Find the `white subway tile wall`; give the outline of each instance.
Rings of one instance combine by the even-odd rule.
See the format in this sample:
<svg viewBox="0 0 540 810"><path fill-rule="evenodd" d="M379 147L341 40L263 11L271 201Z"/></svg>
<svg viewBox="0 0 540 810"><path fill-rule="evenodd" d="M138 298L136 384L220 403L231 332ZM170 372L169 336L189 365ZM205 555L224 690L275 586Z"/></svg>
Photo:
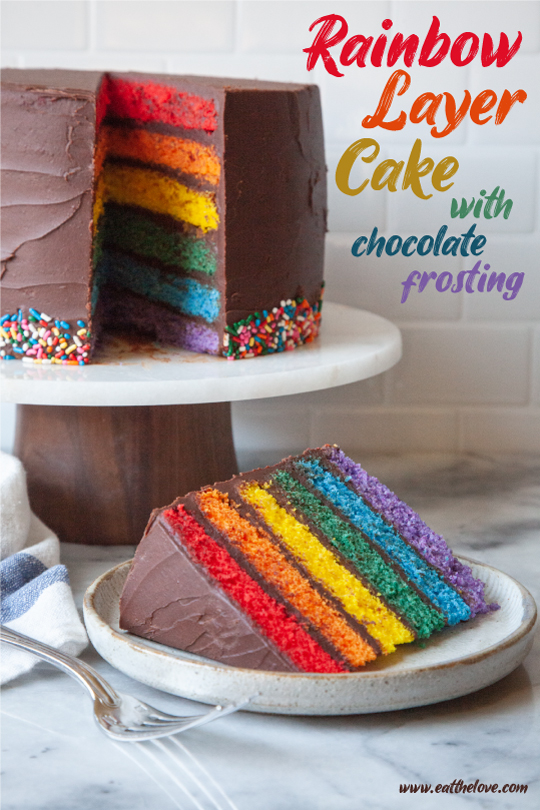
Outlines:
<svg viewBox="0 0 540 810"><path fill-rule="evenodd" d="M499 99L504 90L508 89L513 93L522 87L527 93L526 103L515 105L502 125L497 127L483 126L471 126L470 143L474 144L513 147L520 145L538 145L538 139L540 108L540 84L537 79L540 74L540 54L517 53L516 61L512 60L502 70L495 65L484 67L472 64L471 73L471 84L470 88L473 98L481 91L488 88L494 91ZM527 31L523 31L524 41ZM535 1L528 4L534 7Z"/></svg>
<svg viewBox="0 0 540 810"><path fill-rule="evenodd" d="M402 361L389 372L390 383L389 402L411 406L436 405L443 407L450 405L527 405L530 397L528 376L530 368L531 344L531 331L524 326L509 324L453 324L447 327L439 323L423 325L421 329L411 325L404 325L402 330L404 349Z"/></svg>
<svg viewBox="0 0 540 810"><path fill-rule="evenodd" d="M167 0L153 0L149 2L118 0L96 2L96 24L95 39L97 49L106 51L157 52L179 52L191 54L225 54L233 52L235 36L235 1L207 0L202 3L198 0L185 0L181 2L171 2Z"/></svg>
<svg viewBox="0 0 540 810"><path fill-rule="evenodd" d="M533 405L540 406L540 328L534 329L533 347L531 381L532 398L531 401Z"/></svg>
<svg viewBox="0 0 540 810"><path fill-rule="evenodd" d="M189 73L318 83L321 87L329 177L329 227L326 256L328 299L371 310L395 321L403 331L404 357L394 369L376 378L338 389L287 397L234 404L236 446L243 464L262 457L270 461L311 444L338 441L350 452L540 452L540 227L539 223L540 79L540 4L537 0L457 2L354 2L282 0L64 0L4 0L2 7L2 65L21 67L59 67ZM380 36L384 18L394 22L387 35L417 33L423 40L435 13L452 41L463 32L488 33L497 41L504 30L512 43L520 30L524 34L520 51L505 68L482 67L478 57L460 69L447 59L432 69L410 67L411 86L393 102L392 118L402 109L408 113L419 93L452 93L459 105L468 89L474 99L483 89L496 92L498 105L504 90L528 92L525 103L515 103L503 124L474 125L468 115L446 138L432 138L428 123L408 124L400 131L361 128L364 116L373 114L388 78L403 62L378 68L340 65L340 44L332 49L343 77L329 76L321 62L308 74L303 50L312 43L311 23L326 14L339 14L348 22L348 35ZM335 169L346 147L366 136L382 145L375 163L355 165L350 185L358 185L382 159L406 160L416 139L422 139L422 157L456 156L460 165L451 191L434 192L428 175L421 182L429 200L421 200L409 191L367 190L356 196L345 195L335 186ZM350 249L359 235L369 237L376 226L380 236L435 235L444 224L450 236L464 233L472 226L488 239L481 256L354 256ZM423 290L413 286L402 304L403 282L411 271L451 275L454 282L477 261L506 278L489 292L439 291L433 275ZM477 201L497 188L514 203L509 218L450 218L450 199ZM11 446L13 409L3 405L3 447ZM441 128L443 106L435 122ZM518 273L523 284L515 295Z"/></svg>
<svg viewBox="0 0 540 810"><path fill-rule="evenodd" d="M460 145L444 148L439 141L434 145L427 139L422 139L422 155L432 157L436 164L446 156L455 156L459 162L454 188L449 194L437 192L424 181L425 194L430 193L434 196L427 201L411 194L406 203L395 193L388 195L388 230L393 233L427 233L435 235L442 224L449 224L448 233L459 233L463 230L467 231L471 224L476 223L476 233L493 234L531 233L534 229L537 218L535 195L537 188L536 155L534 148L524 147L514 150L504 147L487 147ZM479 192L484 190L488 196L497 186L505 192L503 201L512 200L512 209L508 218L504 220L504 212L490 219L475 219L472 212L463 220L449 218L452 193L460 207L464 198L469 205L473 198L479 200ZM392 150L392 156L397 160L407 160L409 150L403 145ZM482 256L488 255L493 241L489 240ZM372 194L381 193L371 190Z"/></svg>
<svg viewBox="0 0 540 810"><path fill-rule="evenodd" d="M385 407L363 409L360 419L356 410L337 407L330 414L329 408L323 409L317 414L314 420L312 436L312 444L317 446L327 442L334 442L353 453L357 452L376 453L445 452L451 436L452 446L456 446L458 431L457 426L458 412L449 408L431 409L422 408L397 410Z"/></svg>
<svg viewBox="0 0 540 810"><path fill-rule="evenodd" d="M63 2L56 0L45 2L38 0L26 0L26 2L1 2L2 20L2 32L1 41L2 49L15 52L24 61L24 53L38 50L43 51L83 51L89 47L88 14L87 2ZM72 56L75 61L78 57Z"/></svg>

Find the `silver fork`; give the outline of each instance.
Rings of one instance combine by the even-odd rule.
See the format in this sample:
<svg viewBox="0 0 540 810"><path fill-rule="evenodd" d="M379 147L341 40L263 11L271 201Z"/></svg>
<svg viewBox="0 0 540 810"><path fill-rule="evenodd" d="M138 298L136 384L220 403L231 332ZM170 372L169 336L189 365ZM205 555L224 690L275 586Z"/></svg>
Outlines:
<svg viewBox="0 0 540 810"><path fill-rule="evenodd" d="M246 705L249 700L223 707L217 706L203 715L180 717L167 714L144 703L133 696L119 693L95 670L84 662L2 625L0 625L0 640L19 649L30 652L68 673L87 689L93 701L95 718L100 727L109 737L121 742L136 742L168 736L192 728L197 727L229 714Z"/></svg>

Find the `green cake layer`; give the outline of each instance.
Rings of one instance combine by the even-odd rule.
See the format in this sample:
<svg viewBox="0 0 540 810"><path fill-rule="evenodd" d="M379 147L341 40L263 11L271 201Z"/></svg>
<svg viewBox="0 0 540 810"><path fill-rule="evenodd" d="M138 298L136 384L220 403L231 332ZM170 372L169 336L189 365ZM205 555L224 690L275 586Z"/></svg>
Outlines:
<svg viewBox="0 0 540 810"><path fill-rule="evenodd" d="M405 504L334 446L326 446L286 460L273 467L253 471L190 494L154 514L138 551L121 600L121 626L134 633L237 666L254 666L249 650L258 649L262 659L257 668L336 673L358 670L380 655L393 652L397 646L429 637L445 628L496 608L485 603L482 584ZM197 596L179 589L173 608L170 600L175 591L174 580L160 593L150 585L162 558L177 568L176 582L198 574ZM238 637L213 629L216 600L226 605L230 621L243 620L242 645L245 657L238 653ZM166 599L168 615L166 627L155 619ZM197 641L204 626L204 651ZM408 534L412 525L418 530L413 540Z"/></svg>

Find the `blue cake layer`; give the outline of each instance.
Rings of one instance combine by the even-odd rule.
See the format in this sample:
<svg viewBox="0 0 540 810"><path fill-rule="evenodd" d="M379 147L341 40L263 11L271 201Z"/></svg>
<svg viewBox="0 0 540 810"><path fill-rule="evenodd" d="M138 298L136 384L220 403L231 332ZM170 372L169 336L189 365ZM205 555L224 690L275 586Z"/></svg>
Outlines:
<svg viewBox="0 0 540 810"><path fill-rule="evenodd" d="M97 267L94 282L94 292L98 290L101 285L107 283L128 289L155 302L168 304L185 315L200 317L211 324L219 317L220 307L220 294L217 289L206 286L191 278L182 278L145 264L121 253L104 250Z"/></svg>
<svg viewBox="0 0 540 810"><path fill-rule="evenodd" d="M449 625L453 625L470 617L471 611L460 595L445 582L436 570L423 560L380 515L372 510L356 493L349 489L345 483L326 470L317 459L306 460L302 459L294 465L307 476L310 483L332 504L337 508L374 543L386 552L389 558L400 566L410 580L429 598L432 603L442 611Z"/></svg>

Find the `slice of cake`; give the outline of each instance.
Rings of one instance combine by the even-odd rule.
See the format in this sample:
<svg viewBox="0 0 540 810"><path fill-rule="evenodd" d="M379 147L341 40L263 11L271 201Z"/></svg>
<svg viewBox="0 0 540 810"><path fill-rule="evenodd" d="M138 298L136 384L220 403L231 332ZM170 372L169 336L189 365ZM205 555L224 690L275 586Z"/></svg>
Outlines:
<svg viewBox="0 0 540 810"><path fill-rule="evenodd" d="M32 362L87 363L102 335L120 329L167 344L235 359L291 349L317 336L320 318L326 212L326 182L319 92L315 86L228 79L67 71L10 69L2 72L2 264L3 309L0 356Z"/></svg>
<svg viewBox="0 0 540 810"><path fill-rule="evenodd" d="M124 587L120 605L120 626L131 633L230 665L266 670L340 673L357 670L381 654L392 653L399 644L427 638L447 625L453 625L495 608L485 603L483 582L474 578L470 569L454 558L443 538L433 533L413 510L336 447L328 445L187 495L152 515Z"/></svg>

